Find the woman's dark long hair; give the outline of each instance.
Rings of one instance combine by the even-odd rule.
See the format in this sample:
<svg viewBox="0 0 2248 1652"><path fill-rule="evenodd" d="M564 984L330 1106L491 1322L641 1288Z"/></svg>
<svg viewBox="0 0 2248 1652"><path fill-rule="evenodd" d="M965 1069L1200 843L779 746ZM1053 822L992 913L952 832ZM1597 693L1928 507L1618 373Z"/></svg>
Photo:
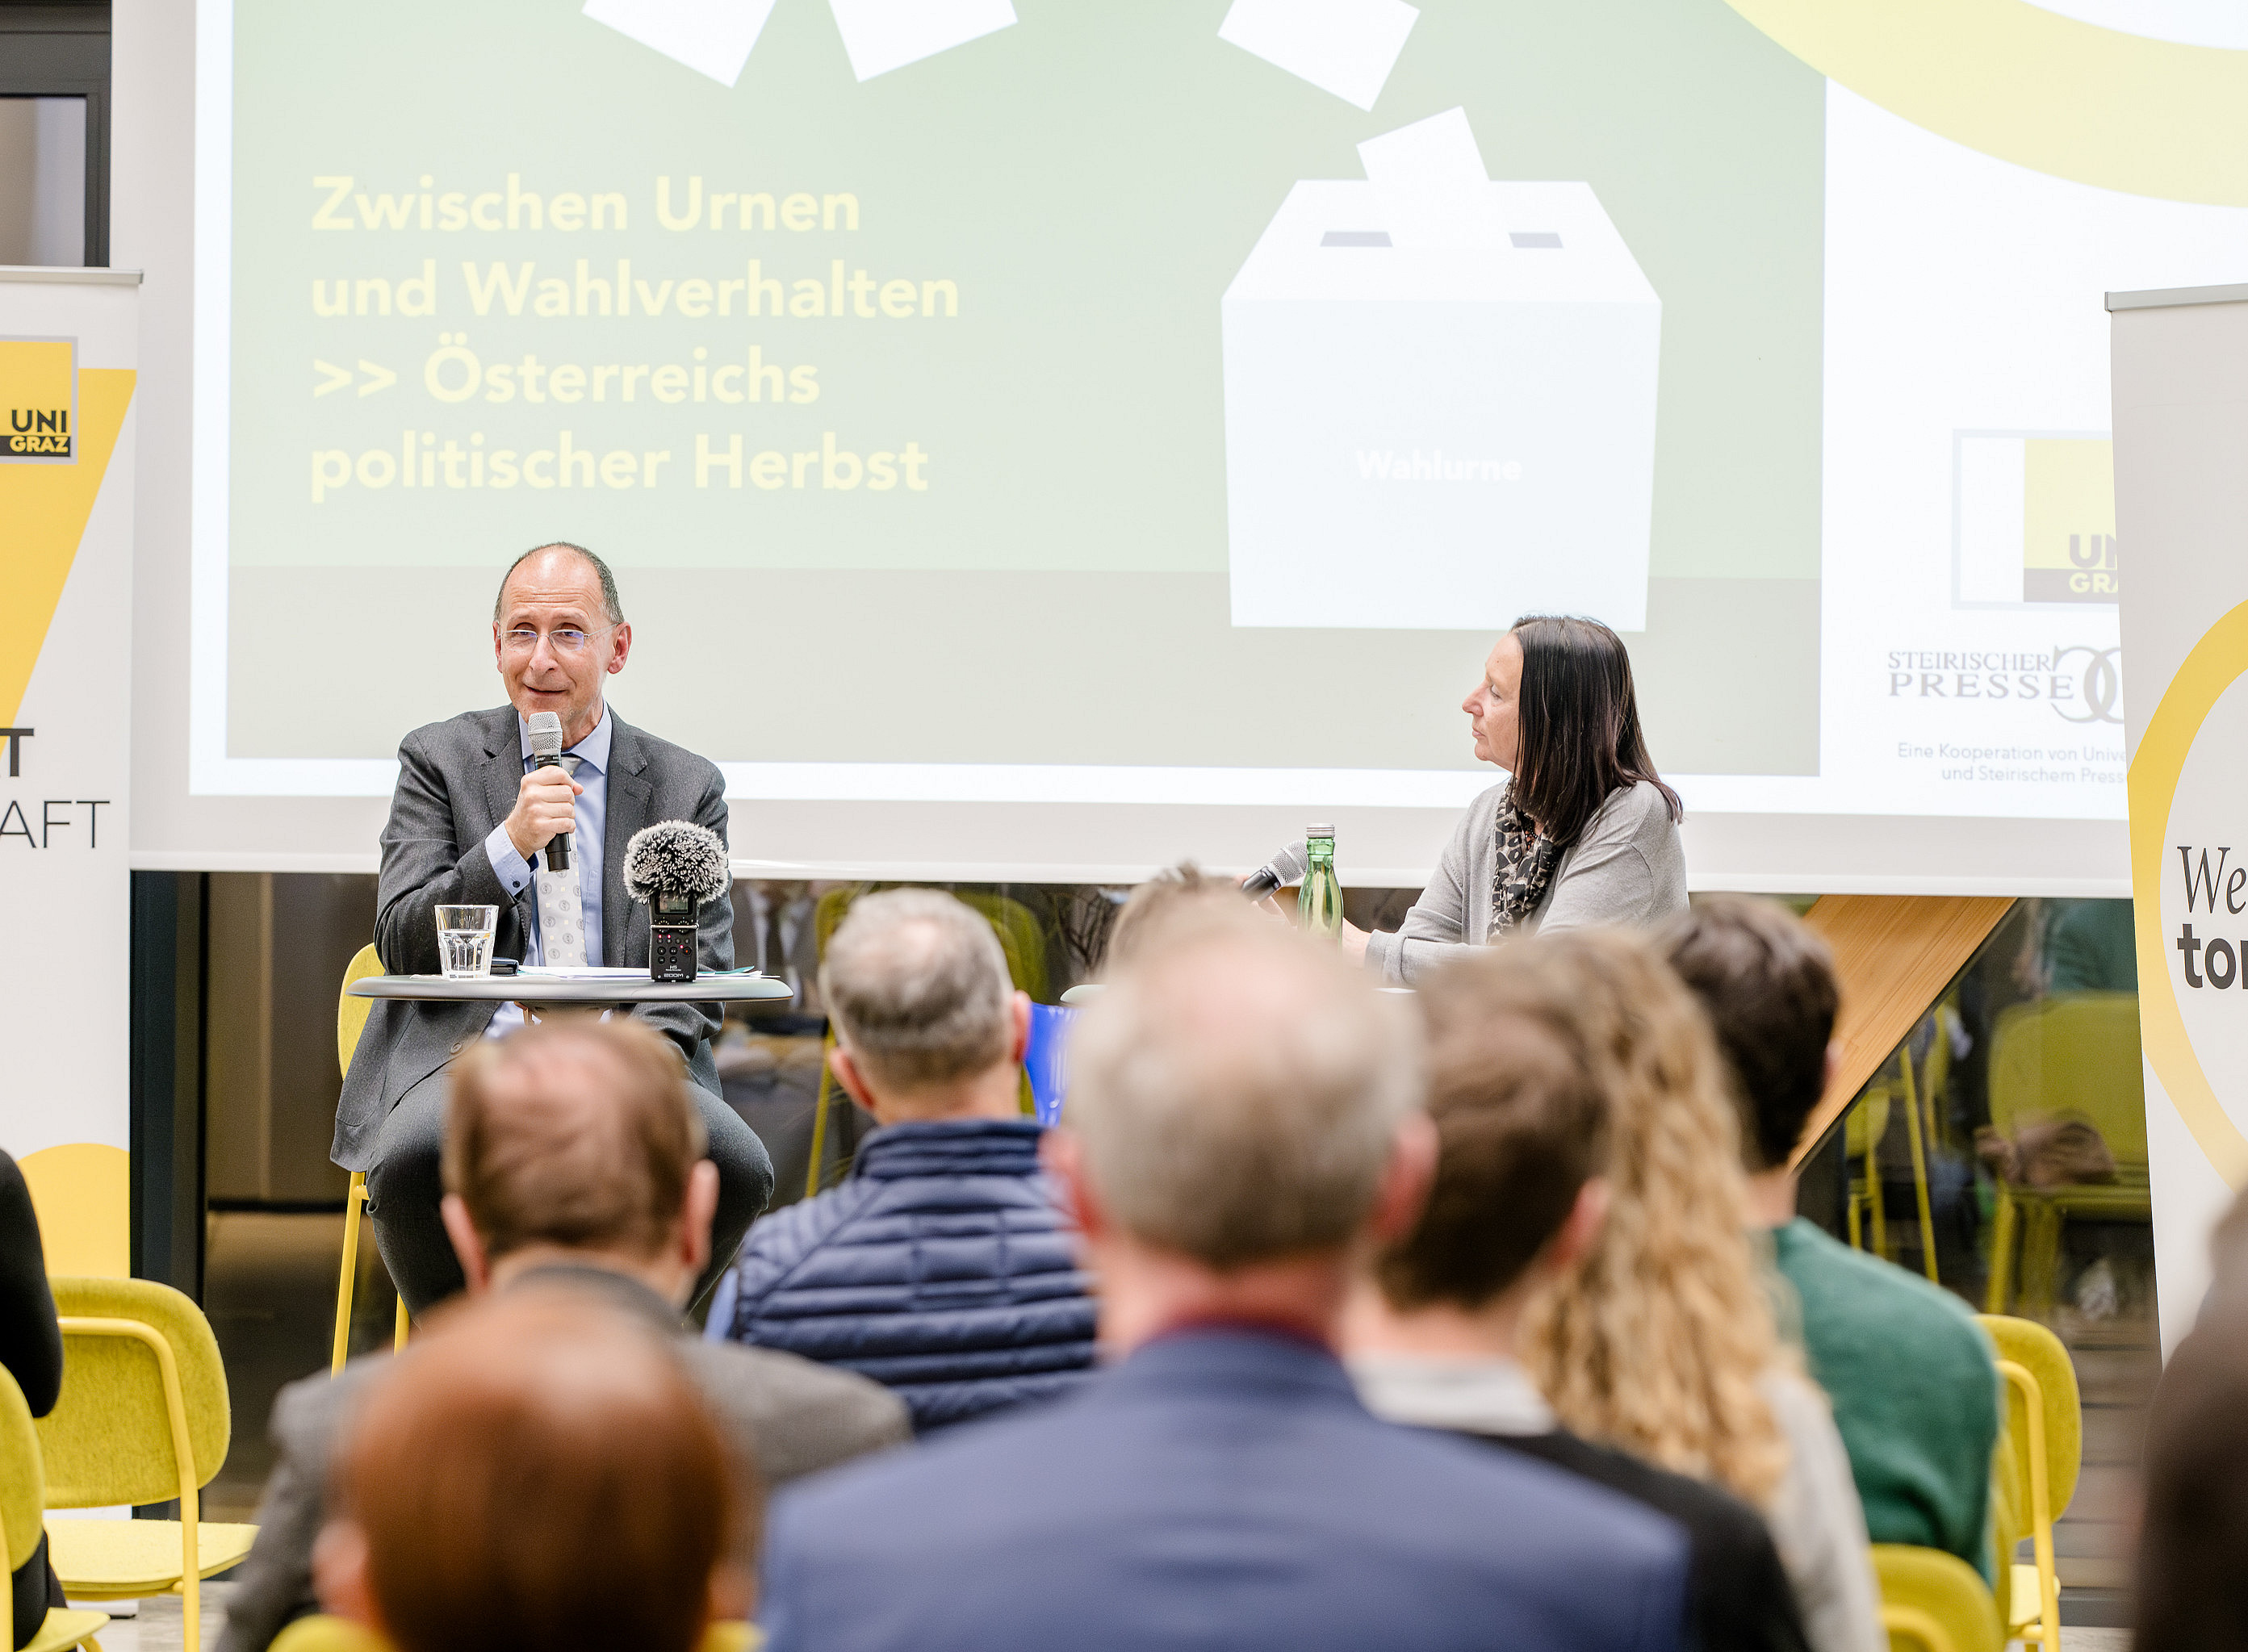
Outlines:
<svg viewBox="0 0 2248 1652"><path fill-rule="evenodd" d="M1641 730L1628 654L1614 632L1595 620L1533 614L1518 620L1511 629L1524 654L1518 702L1518 754L1512 781L1513 799L1552 842L1572 845L1613 792L1643 780L1654 784L1664 796L1673 821L1683 819L1678 794L1659 778Z"/></svg>

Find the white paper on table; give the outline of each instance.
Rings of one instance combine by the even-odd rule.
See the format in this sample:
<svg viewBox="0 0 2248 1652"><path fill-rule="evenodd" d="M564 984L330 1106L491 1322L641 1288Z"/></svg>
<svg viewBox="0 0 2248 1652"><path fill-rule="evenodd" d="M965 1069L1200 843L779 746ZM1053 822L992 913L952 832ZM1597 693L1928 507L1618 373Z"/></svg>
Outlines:
<svg viewBox="0 0 2248 1652"><path fill-rule="evenodd" d="M583 14L669 58L730 87L735 86L773 7L774 0L586 0Z"/></svg>
<svg viewBox="0 0 2248 1652"><path fill-rule="evenodd" d="M647 967L570 966L522 965L517 971L517 977L554 980L590 980L634 977L648 978L649 972Z"/></svg>
<svg viewBox="0 0 2248 1652"><path fill-rule="evenodd" d="M1403 0L1234 0L1218 31L1219 38L1367 112L1371 112L1419 13Z"/></svg>
<svg viewBox="0 0 2248 1652"><path fill-rule="evenodd" d="M1015 24L1018 20L1011 0L829 0L856 79L861 82Z"/></svg>
<svg viewBox="0 0 2248 1652"><path fill-rule="evenodd" d="M1485 168L1463 109L1457 107L1360 143L1357 147L1394 245L1400 248L1455 248L1498 245L1504 239Z"/></svg>

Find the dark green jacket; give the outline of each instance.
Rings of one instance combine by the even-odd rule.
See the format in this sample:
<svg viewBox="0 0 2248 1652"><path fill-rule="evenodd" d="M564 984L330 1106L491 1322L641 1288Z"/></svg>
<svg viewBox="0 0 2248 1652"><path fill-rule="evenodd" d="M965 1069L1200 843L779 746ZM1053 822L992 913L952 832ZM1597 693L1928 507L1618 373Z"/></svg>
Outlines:
<svg viewBox="0 0 2248 1652"><path fill-rule="evenodd" d="M1799 1305L1801 1336L1812 1375L1830 1395L1837 1426L1848 1453L1872 1542L1942 1548L1970 1563L1989 1580L1992 1566L1986 1522L1991 1461L1999 1429L1998 1381L1991 1345L1967 1306L1950 1293L1885 1261L1841 1244L1810 1222L1799 1218L1772 1232L1776 1263Z"/></svg>

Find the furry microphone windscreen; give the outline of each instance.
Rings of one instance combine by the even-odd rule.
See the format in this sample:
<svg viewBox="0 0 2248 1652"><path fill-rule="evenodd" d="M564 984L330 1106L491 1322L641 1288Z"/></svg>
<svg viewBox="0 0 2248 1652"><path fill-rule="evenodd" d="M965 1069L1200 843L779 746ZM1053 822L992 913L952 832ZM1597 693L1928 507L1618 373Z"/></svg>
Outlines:
<svg viewBox="0 0 2248 1652"><path fill-rule="evenodd" d="M655 823L634 834L628 841L623 867L624 881L630 897L646 902L658 891L690 895L700 902L713 901L725 896L730 886L730 867L725 844L716 833L691 822L673 820Z"/></svg>

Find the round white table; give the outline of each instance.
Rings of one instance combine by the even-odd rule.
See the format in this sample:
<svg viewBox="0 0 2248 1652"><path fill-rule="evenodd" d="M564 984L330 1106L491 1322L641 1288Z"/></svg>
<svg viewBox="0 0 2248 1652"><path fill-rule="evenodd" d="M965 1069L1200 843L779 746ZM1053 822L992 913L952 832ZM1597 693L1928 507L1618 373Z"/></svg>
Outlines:
<svg viewBox="0 0 2248 1652"><path fill-rule="evenodd" d="M652 1003L726 1003L787 1000L794 996L786 981L754 973L708 973L691 982L657 982L641 970L611 975L565 977L532 973L451 979L440 975L374 976L352 982L346 994L369 999L398 999L428 1002L517 1002L545 1013L572 1009L613 1009Z"/></svg>

